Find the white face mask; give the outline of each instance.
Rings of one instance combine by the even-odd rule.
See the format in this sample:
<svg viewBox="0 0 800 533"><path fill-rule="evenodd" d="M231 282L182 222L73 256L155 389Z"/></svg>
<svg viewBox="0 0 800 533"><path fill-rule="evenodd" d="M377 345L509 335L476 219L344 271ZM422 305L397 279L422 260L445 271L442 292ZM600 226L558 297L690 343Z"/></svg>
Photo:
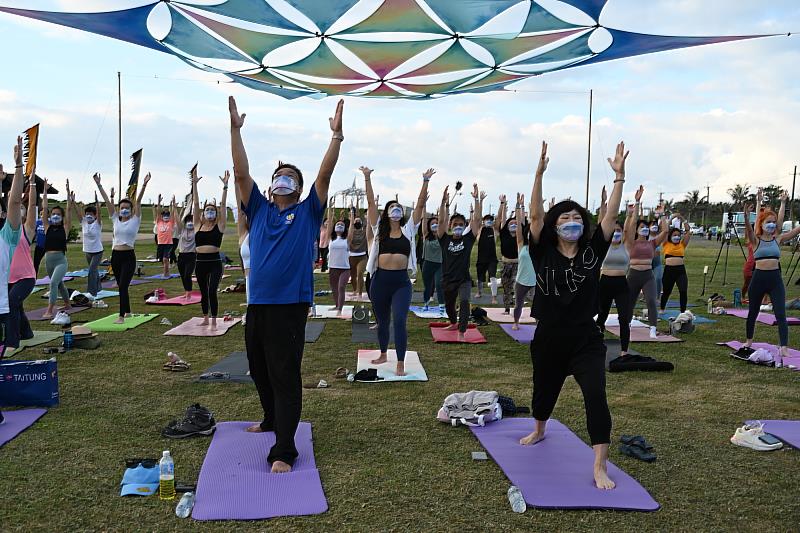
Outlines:
<svg viewBox="0 0 800 533"><path fill-rule="evenodd" d="M671 237L671 242L675 244L678 244L681 240L681 236L676 234Z"/></svg>
<svg viewBox="0 0 800 533"><path fill-rule="evenodd" d="M430 226L432 231L437 231L439 226L438 223L432 223Z"/></svg>
<svg viewBox="0 0 800 533"><path fill-rule="evenodd" d="M762 228L766 233L771 234L775 232L777 225L776 223L772 222L767 222L762 225Z"/></svg>
<svg viewBox="0 0 800 533"><path fill-rule="evenodd" d="M87 215L86 214L85 219L88 224L90 224L94 223L96 219L95 218L93 215Z"/></svg>
<svg viewBox="0 0 800 533"><path fill-rule="evenodd" d="M457 237L461 237L463 234L465 227L463 226L454 226L453 229L453 235Z"/></svg>
<svg viewBox="0 0 800 533"><path fill-rule="evenodd" d="M342 233L344 232L345 228L344 224L336 224L335 227L335 232L338 233Z"/></svg>
<svg viewBox="0 0 800 533"><path fill-rule="evenodd" d="M574 221L570 221L557 226L556 230L558 235L565 240L571 242L577 242L581 237L583 235L584 227L582 223Z"/></svg>
<svg viewBox="0 0 800 533"><path fill-rule="evenodd" d="M162 215L162 219L164 222L168 222L170 220L170 216L164 215L163 217Z"/></svg>
<svg viewBox="0 0 800 533"><path fill-rule="evenodd" d="M398 205L394 205L396 206L391 207L389 211L389 217L391 220L396 222L401 220L403 216L404 212L402 207Z"/></svg>
<svg viewBox="0 0 800 533"><path fill-rule="evenodd" d="M189 230L193 230L194 228L194 224L193 222L190 222L186 223L186 229Z"/></svg>
<svg viewBox="0 0 800 533"><path fill-rule="evenodd" d="M638 230L638 234L643 237L648 237L650 233L650 232L649 228L645 227L643 227Z"/></svg>
<svg viewBox="0 0 800 533"><path fill-rule="evenodd" d="M659 227L656 225L654 225L650 227L650 232L654 234L659 232L658 231Z"/></svg>
<svg viewBox="0 0 800 533"><path fill-rule="evenodd" d="M513 234L515 234L517 230L518 225L514 223L515 224L509 224L508 228L510 233Z"/></svg>
<svg viewBox="0 0 800 533"><path fill-rule="evenodd" d="M217 215L216 216L216 211L212 210L205 210L204 213L205 218L210 221L215 220Z"/></svg>
<svg viewBox="0 0 800 533"><path fill-rule="evenodd" d="M129 208L121 208L120 211L120 216L125 217L129 217L131 214L131 209Z"/></svg>
<svg viewBox="0 0 800 533"><path fill-rule="evenodd" d="M494 222L491 220L488 220L484 221L484 226L488 228L490 228L493 226Z"/></svg>
<svg viewBox="0 0 800 533"><path fill-rule="evenodd" d="M613 243L617 243L621 242L622 236L622 232L620 231L615 231L613 234L612 241Z"/></svg>
<svg viewBox="0 0 800 533"><path fill-rule="evenodd" d="M274 176L271 187L272 194L284 196L292 194L298 190L297 182L291 176L285 175Z"/></svg>

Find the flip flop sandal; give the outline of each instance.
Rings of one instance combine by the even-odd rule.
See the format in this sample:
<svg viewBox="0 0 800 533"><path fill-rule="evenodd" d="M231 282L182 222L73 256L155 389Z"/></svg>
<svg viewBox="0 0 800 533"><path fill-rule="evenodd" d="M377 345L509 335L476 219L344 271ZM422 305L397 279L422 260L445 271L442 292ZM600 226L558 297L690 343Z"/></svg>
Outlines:
<svg viewBox="0 0 800 533"><path fill-rule="evenodd" d="M308 383L303 385L303 388L308 389L317 389L328 388L331 386L324 380L319 380L319 382L315 384L316 383Z"/></svg>
<svg viewBox="0 0 800 533"><path fill-rule="evenodd" d="M177 361L173 362L171 361L164 364L162 368L165 370L168 370L176 372L186 371L190 369L190 364L186 362L181 360L182 361Z"/></svg>
<svg viewBox="0 0 800 533"><path fill-rule="evenodd" d="M620 442L624 444L633 445L639 445L649 452L655 448L649 443L648 443L644 437L639 435L620 435Z"/></svg>
<svg viewBox="0 0 800 533"><path fill-rule="evenodd" d="M657 457L655 454L648 451L637 444L627 445L629 444L621 444L619 449L622 454L647 462L652 462L656 461Z"/></svg>
<svg viewBox="0 0 800 533"><path fill-rule="evenodd" d="M343 379L347 377L348 373L348 369L347 369L343 367L339 367L335 370L334 375L334 377L338 379Z"/></svg>

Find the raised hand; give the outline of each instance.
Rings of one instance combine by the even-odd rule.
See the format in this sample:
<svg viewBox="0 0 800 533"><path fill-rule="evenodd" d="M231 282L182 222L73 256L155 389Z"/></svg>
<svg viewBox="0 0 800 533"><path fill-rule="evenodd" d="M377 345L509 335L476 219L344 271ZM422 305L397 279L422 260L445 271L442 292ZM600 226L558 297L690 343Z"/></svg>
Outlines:
<svg viewBox="0 0 800 533"><path fill-rule="evenodd" d="M629 216L633 216L635 211L635 205L630 205L630 203L627 207L627 215Z"/></svg>
<svg viewBox="0 0 800 533"><path fill-rule="evenodd" d="M148 172L145 177L143 183L143 185L147 185L151 179L151 173Z"/></svg>
<svg viewBox="0 0 800 533"><path fill-rule="evenodd" d="M362 166L358 168L363 174L365 179L370 179L371 175L374 170L369 168L366 166Z"/></svg>
<svg viewBox="0 0 800 533"><path fill-rule="evenodd" d="M644 190L642 185L640 185L640 186L636 192L635 195L636 202L638 203L640 202L643 195L643 192Z"/></svg>
<svg viewBox="0 0 800 533"><path fill-rule="evenodd" d="M442 200L444 200L442 201L448 205L449 205L449 192L448 194L449 185L444 188Z"/></svg>
<svg viewBox="0 0 800 533"><path fill-rule="evenodd" d="M602 187L601 196L601 204L606 204L607 202L607 191L605 185Z"/></svg>
<svg viewBox="0 0 800 533"><path fill-rule="evenodd" d="M484 201L487 195L485 191L481 191L480 194L480 198L481 204Z"/></svg>
<svg viewBox="0 0 800 533"><path fill-rule="evenodd" d="M114 198L115 194L115 189L113 186L110 190L110 195L112 199Z"/></svg>
<svg viewBox="0 0 800 533"><path fill-rule="evenodd" d="M479 196L479 189L477 183L474 183L473 186L473 190L471 193L471 197L472 195L473 199L477 200Z"/></svg>
<svg viewBox="0 0 800 533"><path fill-rule="evenodd" d="M229 96L229 109L230 115L231 129L239 129L243 126L246 114L239 114L236 102L233 96Z"/></svg>
<svg viewBox="0 0 800 533"><path fill-rule="evenodd" d="M162 204L162 196L160 193L157 198L157 204L160 205Z"/></svg>
<svg viewBox="0 0 800 533"><path fill-rule="evenodd" d="M423 174L423 178L426 179L426 180L431 178L433 174L435 174L436 171L434 169L430 168L425 172Z"/></svg>
<svg viewBox="0 0 800 533"><path fill-rule="evenodd" d="M548 144L543 141L541 151L540 157L537 169L537 175L543 175L546 170L549 163L549 157L547 156Z"/></svg>
<svg viewBox="0 0 800 533"><path fill-rule="evenodd" d="M780 199L782 203L785 203L788 199L788 193L786 190L782 190L781 192Z"/></svg>
<svg viewBox="0 0 800 533"><path fill-rule="evenodd" d="M69 179L67 179L66 182L66 190L68 197L70 194L70 188Z"/></svg>
<svg viewBox="0 0 800 533"><path fill-rule="evenodd" d="M335 199L333 196L329 201L329 206L332 210L334 208L335 200Z"/></svg>
<svg viewBox="0 0 800 533"><path fill-rule="evenodd" d="M22 156L23 152L22 145L22 137L18 135L17 142L14 148L14 159L16 165L22 165Z"/></svg>
<svg viewBox="0 0 800 533"><path fill-rule="evenodd" d="M227 186L229 181L230 175L229 171L227 169L224 173L224 175L219 177L219 178L222 182L224 186Z"/></svg>
<svg viewBox="0 0 800 533"><path fill-rule="evenodd" d="M342 134L342 122L343 108L344 100L340 99L337 105L334 117L330 118L329 119L330 128L334 134Z"/></svg>
<svg viewBox="0 0 800 533"><path fill-rule="evenodd" d="M626 160L629 154L629 151L625 151L625 146L624 141L618 144L616 150L614 158L609 158L607 159L611 167L615 172L618 176L625 176L625 166Z"/></svg>

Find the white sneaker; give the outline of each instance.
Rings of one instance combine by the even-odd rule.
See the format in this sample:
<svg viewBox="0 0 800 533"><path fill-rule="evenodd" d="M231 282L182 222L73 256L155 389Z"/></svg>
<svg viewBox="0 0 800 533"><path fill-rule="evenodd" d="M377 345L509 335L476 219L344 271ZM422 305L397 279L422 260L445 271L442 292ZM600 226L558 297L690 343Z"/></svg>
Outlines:
<svg viewBox="0 0 800 533"><path fill-rule="evenodd" d="M783 447L783 443L769 444L762 441L759 437L764 435L763 426L762 422L754 422L750 425L745 425L736 429L735 433L730 439L731 443L739 446L746 447L759 451L770 451L779 449Z"/></svg>
<svg viewBox="0 0 800 533"><path fill-rule="evenodd" d="M649 337L652 339L656 339L657 337L657 330L655 326L650 326L650 328Z"/></svg>
<svg viewBox="0 0 800 533"><path fill-rule="evenodd" d="M62 326L71 324L71 318L67 313L63 312L58 312L49 324L54 325L62 325Z"/></svg>
<svg viewBox="0 0 800 533"><path fill-rule="evenodd" d="M766 304L760 306L760 311L763 312L771 312L773 311L773 307L772 304Z"/></svg>

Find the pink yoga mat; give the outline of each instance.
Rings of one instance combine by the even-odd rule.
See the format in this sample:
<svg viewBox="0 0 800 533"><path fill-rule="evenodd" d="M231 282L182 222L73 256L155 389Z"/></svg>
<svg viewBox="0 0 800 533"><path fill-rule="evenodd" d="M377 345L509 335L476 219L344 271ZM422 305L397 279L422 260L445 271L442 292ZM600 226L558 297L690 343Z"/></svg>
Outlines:
<svg viewBox="0 0 800 533"><path fill-rule="evenodd" d="M757 322L772 326L777 325L777 319L774 314L760 312L757 317ZM727 315L728 315L746 319L748 315L748 309L725 309ZM787 317L787 325L800 325L800 318L794 317Z"/></svg>
<svg viewBox="0 0 800 533"><path fill-rule="evenodd" d="M561 509L610 509L640 511L656 511L660 506L638 482L612 463L608 464L609 476L616 484L616 488L609 490L596 489L593 478L594 451L564 425L552 419L548 422L545 439L531 446L521 446L518 440L533 431L535 421L530 418L509 418L481 427L470 427L473 433L513 484L519 488L528 504L538 508Z"/></svg>
<svg viewBox="0 0 800 533"><path fill-rule="evenodd" d="M195 505L191 516L196 520L255 520L286 516L296 516L320 514L327 511L328 506L314 457L311 424L304 422L300 423L295 434L295 444L299 453L291 473L271 475L266 458L275 440L275 433L249 433L245 430L253 422L223 422L218 424L199 474Z"/></svg>
<svg viewBox="0 0 800 533"><path fill-rule="evenodd" d="M29 320L33 321L37 321L52 320L52 318L44 318L43 316L47 309L46 307L42 308L29 311L26 311L26 315ZM69 316L89 309L89 307L82 307L74 306L70 309L57 309L54 313L54 317L56 312L66 312Z"/></svg>
<svg viewBox="0 0 800 533"><path fill-rule="evenodd" d="M4 421L0 426L0 447L14 438L37 421L42 416L47 412L47 409L37 408L32 409L25 409L9 411L3 411Z"/></svg>
<svg viewBox="0 0 800 533"><path fill-rule="evenodd" d="M800 351L791 348L788 350L789 356L782 359L782 361L785 367L793 367L792 370L800 370ZM753 349L763 349L774 355L772 356L779 354L779 347L768 343L763 343L755 342L751 345ZM716 343L721 346L726 346L735 350L737 350L745 344L738 341L729 341L727 342Z"/></svg>
<svg viewBox="0 0 800 533"><path fill-rule="evenodd" d="M490 307L484 307L489 319L495 322L504 323L514 323L513 313L513 309L511 309L509 314L504 314L504 308ZM535 323L534 318L530 316L530 312L529 309L523 309L523 313L520 318L520 323L525 324L531 324Z"/></svg>
<svg viewBox="0 0 800 533"><path fill-rule="evenodd" d="M657 338L655 339L650 338L649 333L649 327L631 327L631 342L656 342L665 343L682 342L682 340L673 336L660 333L657 334ZM617 326L608 326L605 330L617 336L620 336L620 328Z"/></svg>
<svg viewBox="0 0 800 533"><path fill-rule="evenodd" d="M475 326L470 324L465 334L465 341L458 341L458 330L445 330L449 323L431 323L430 328L434 342L441 343L455 343L482 344L487 342L485 338Z"/></svg>
<svg viewBox="0 0 800 533"><path fill-rule="evenodd" d="M218 317L216 329L212 329L210 325L206 326L200 325L204 318L198 317L193 317L185 322L165 332L164 335L169 336L182 336L209 337L222 336L232 327L241 322L241 318L234 318L230 321L224 321L222 317Z"/></svg>
<svg viewBox="0 0 800 533"><path fill-rule="evenodd" d="M176 305L181 306L197 304L201 302L201 293L198 291L192 291L190 294L190 298L186 299L184 295L177 296L170 298L159 300L156 302L147 302L148 304L155 305Z"/></svg>

